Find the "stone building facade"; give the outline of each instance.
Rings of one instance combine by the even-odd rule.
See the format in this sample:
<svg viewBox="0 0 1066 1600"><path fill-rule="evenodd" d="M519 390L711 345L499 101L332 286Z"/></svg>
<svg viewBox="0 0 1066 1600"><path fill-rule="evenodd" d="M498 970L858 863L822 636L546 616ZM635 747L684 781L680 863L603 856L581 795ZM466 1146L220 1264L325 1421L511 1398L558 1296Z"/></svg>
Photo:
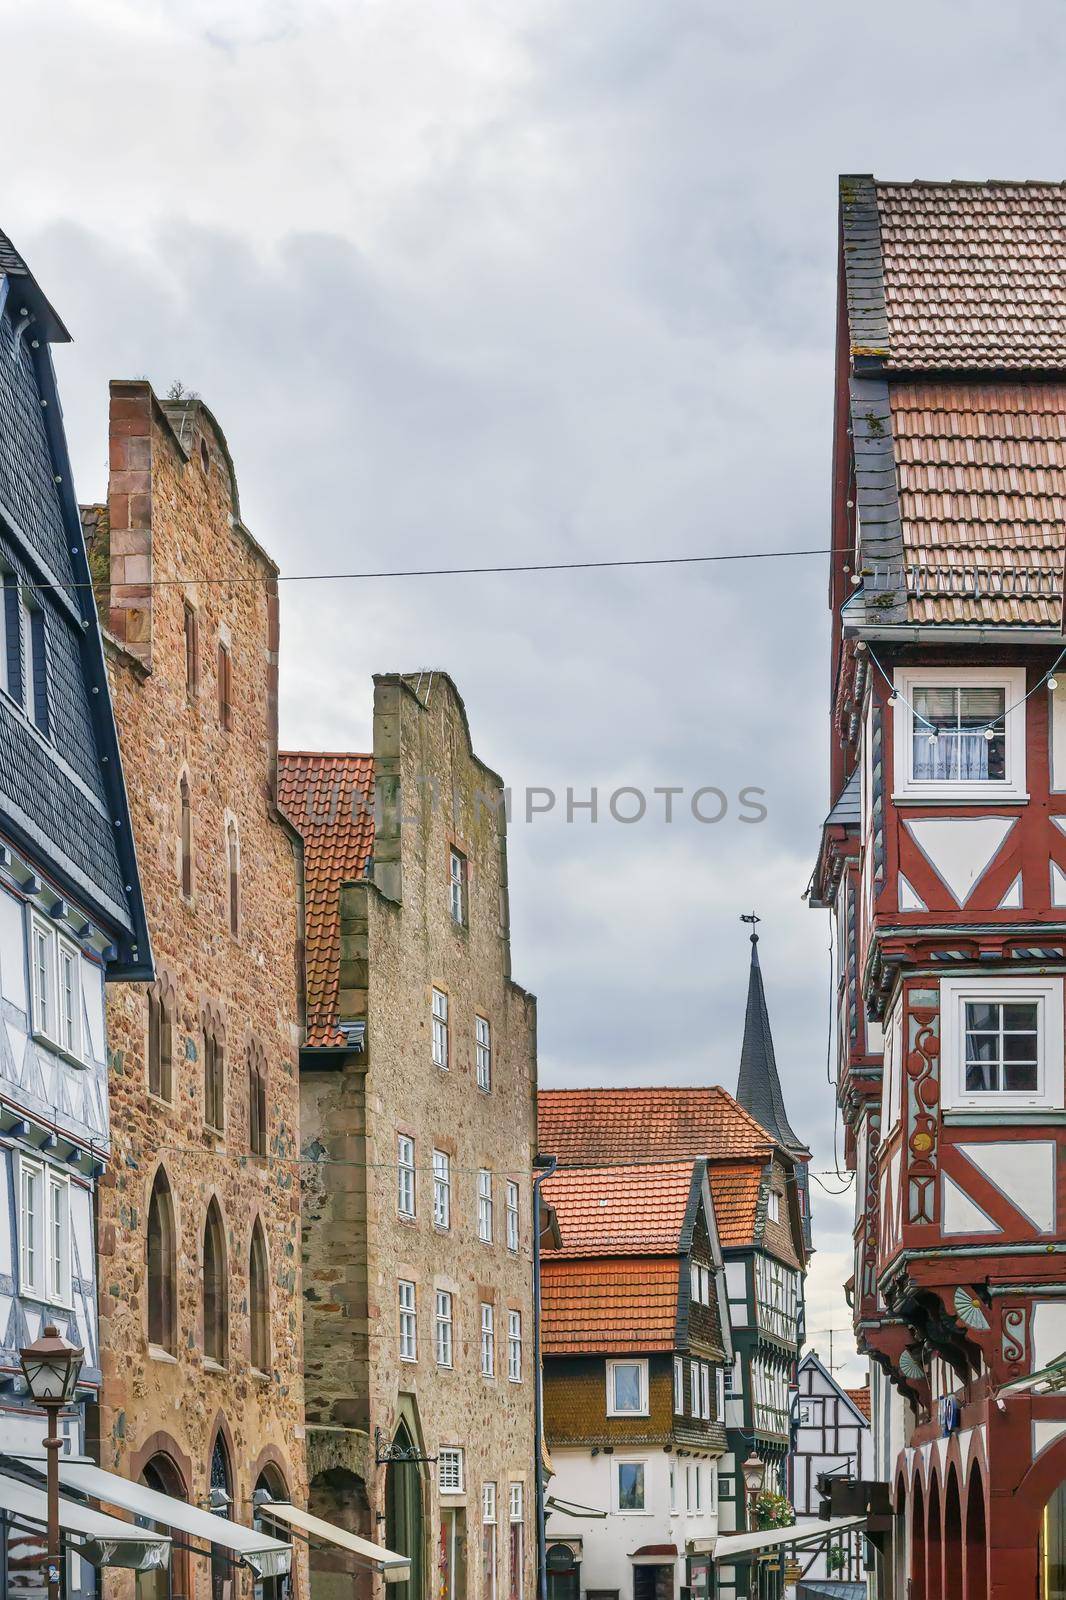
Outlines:
<svg viewBox="0 0 1066 1600"><path fill-rule="evenodd" d="M462 700L446 675L376 678L372 755L282 755L281 802L305 839L307 1039L301 1058L307 1436L311 1510L412 1557L411 1579L389 1589L413 1599L532 1595L535 1578L534 1395L531 1219L536 1087L535 1002L510 977L505 818L501 780L474 755ZM353 1574L311 1559L315 1598L352 1593Z"/></svg>
<svg viewBox="0 0 1066 1600"><path fill-rule="evenodd" d="M83 510L99 592L107 639L109 672L156 965L151 988L114 985L107 994L114 1159L101 1183L98 1226L102 1393L98 1446L101 1466L195 1503L229 1504L230 1518L248 1523L255 1489L305 1503L298 1153L298 838L276 809L278 628L277 569L242 524L230 452L212 414L198 401L160 402L146 381L111 384L108 505ZM218 1596L234 1571L174 1552L173 1594Z"/></svg>

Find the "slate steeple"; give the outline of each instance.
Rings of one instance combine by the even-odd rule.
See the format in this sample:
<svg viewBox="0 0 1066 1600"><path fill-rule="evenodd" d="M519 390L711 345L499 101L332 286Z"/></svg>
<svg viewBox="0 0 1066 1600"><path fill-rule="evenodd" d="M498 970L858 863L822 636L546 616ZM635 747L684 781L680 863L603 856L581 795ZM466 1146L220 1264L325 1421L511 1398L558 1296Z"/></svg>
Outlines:
<svg viewBox="0 0 1066 1600"><path fill-rule="evenodd" d="M752 924L750 969L744 1032L736 1099L788 1152L809 1154L808 1148L791 1127L787 1114L776 1061L758 953L758 936L753 927L759 919L752 913L740 919Z"/></svg>

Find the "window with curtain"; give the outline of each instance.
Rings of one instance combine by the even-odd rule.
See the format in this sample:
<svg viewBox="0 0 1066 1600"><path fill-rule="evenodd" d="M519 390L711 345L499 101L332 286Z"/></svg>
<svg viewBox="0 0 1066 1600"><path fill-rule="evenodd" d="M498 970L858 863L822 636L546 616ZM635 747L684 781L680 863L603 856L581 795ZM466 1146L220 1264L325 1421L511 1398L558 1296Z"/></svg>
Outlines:
<svg viewBox="0 0 1066 1600"><path fill-rule="evenodd" d="M912 691L913 722L912 735L912 779L919 781L985 781L1006 779L1005 690L999 687L917 686Z"/></svg>

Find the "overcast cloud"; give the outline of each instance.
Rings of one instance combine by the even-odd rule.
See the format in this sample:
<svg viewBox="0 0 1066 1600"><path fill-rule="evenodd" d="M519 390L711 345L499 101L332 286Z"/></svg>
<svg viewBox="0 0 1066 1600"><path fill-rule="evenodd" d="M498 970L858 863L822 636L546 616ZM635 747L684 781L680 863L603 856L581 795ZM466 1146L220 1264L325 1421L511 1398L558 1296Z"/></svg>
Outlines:
<svg viewBox="0 0 1066 1600"><path fill-rule="evenodd" d="M0 1L17 30L17 69L6 72L3 226L25 253L77 340L57 357L80 497L104 493L107 378L148 375L160 390L177 378L204 396L228 434L249 526L289 572L808 548L827 544L837 172L876 171L881 177L1061 177L1063 8L1049 0L1027 4L719 5L687 0L382 0L91 0ZM718 785L731 801L720 824L639 822L515 818L510 845L515 976L539 994L543 1083L735 1082L748 958L739 912L756 908L778 1056L793 1122L811 1142L817 1174L833 1167L833 1100L825 1078L828 924L801 903L827 801L827 562L818 558L672 570L293 585L283 591L283 741L304 747L366 747L372 671L447 668L466 698L478 752L513 785L572 789ZM817 1189L809 1322L824 1357L828 1327L844 1330L852 1199L832 1200ZM734 798L745 785L765 789L766 821L740 823Z"/></svg>

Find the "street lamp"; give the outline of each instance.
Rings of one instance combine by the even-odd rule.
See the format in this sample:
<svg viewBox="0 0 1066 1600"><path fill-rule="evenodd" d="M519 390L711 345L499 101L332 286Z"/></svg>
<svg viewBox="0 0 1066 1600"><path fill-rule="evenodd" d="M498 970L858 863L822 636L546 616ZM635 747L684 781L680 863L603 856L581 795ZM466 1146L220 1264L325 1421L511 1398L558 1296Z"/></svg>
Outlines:
<svg viewBox="0 0 1066 1600"><path fill-rule="evenodd" d="M83 1362L84 1351L59 1334L56 1325L47 1324L41 1337L18 1353L30 1394L34 1401L46 1411L49 1421L49 1432L44 1441L47 1465L47 1568L48 1600L59 1600L60 1584L59 1482L58 1459L63 1440L59 1432L59 1412L73 1399Z"/></svg>
<svg viewBox="0 0 1066 1600"><path fill-rule="evenodd" d="M749 1529L754 1530L755 1516L755 1503L764 1483L766 1470L766 1463L754 1450L743 1463L741 1468L749 1503Z"/></svg>

